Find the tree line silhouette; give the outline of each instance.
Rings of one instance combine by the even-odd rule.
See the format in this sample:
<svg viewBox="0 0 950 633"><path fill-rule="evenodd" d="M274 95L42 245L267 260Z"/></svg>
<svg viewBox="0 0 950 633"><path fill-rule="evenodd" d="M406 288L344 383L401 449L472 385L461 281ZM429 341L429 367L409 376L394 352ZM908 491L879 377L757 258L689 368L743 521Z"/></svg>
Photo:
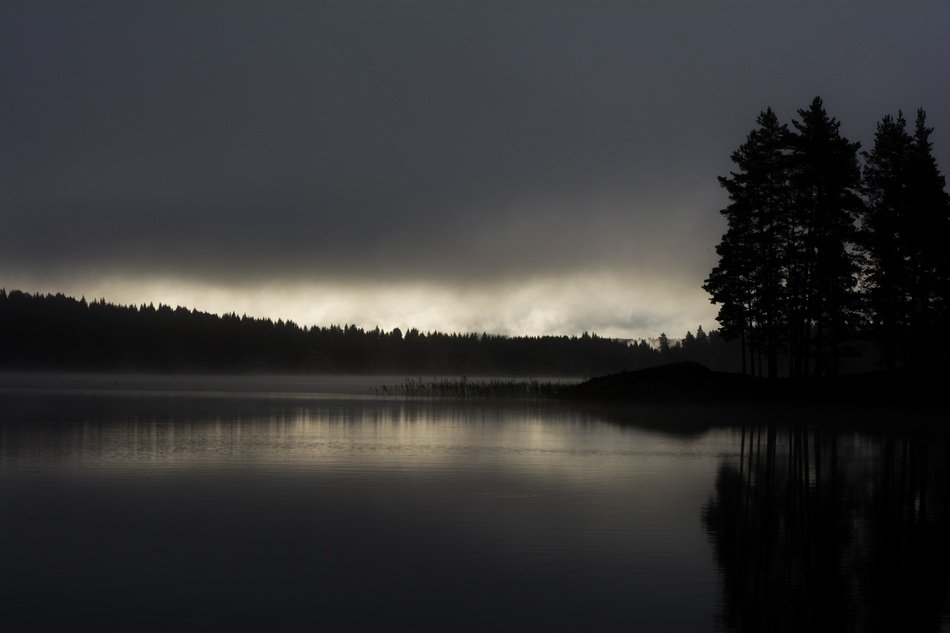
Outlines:
<svg viewBox="0 0 950 633"><path fill-rule="evenodd" d="M706 334L701 327L675 342L662 334L656 342L609 339L586 333L581 336L509 336L434 332L366 330L353 325L304 328L290 321L253 318L234 314L218 315L164 305L120 306L101 300L88 301L57 294L40 295L0 289L0 370L192 371L452 374L476 375L591 376L682 360L692 360L723 369L734 369L738 364L738 347L714 333Z"/></svg>
<svg viewBox="0 0 950 633"><path fill-rule="evenodd" d="M925 112L919 109L912 132L901 113L880 119L871 150L862 153L864 166L859 165L859 144L842 136L839 122L827 113L819 96L806 109L799 110L790 130L769 107L757 117L756 126L731 157L737 170L719 179L731 202L723 211L728 226L716 250L720 259L703 285L719 308L720 334L741 343L741 371L776 377L780 372L795 377L838 374L844 356L860 348L859 341L873 341L886 368L928 369L947 352L941 333L950 321L950 255L950 199L933 153Z"/></svg>

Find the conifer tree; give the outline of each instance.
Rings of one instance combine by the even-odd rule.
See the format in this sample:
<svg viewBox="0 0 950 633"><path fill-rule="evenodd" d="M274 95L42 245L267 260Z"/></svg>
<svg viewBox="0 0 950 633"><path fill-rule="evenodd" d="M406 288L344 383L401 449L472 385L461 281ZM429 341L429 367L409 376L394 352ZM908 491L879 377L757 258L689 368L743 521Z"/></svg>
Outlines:
<svg viewBox="0 0 950 633"><path fill-rule="evenodd" d="M855 223L863 205L860 195L860 172L856 155L861 144L851 142L840 134L840 123L826 112L821 99L817 96L808 108L797 111L800 119L793 121L794 131L791 138L791 180L793 200L789 251L790 265L787 283L790 290L789 313L795 348L793 374L808 374L812 356L816 374L837 373L841 342L855 322L858 311L856 280L858 268L851 251L856 235Z"/></svg>
<svg viewBox="0 0 950 633"><path fill-rule="evenodd" d="M926 127L926 116L923 110L918 110L913 136L906 131L906 122L900 112L896 118L885 116L878 125L872 151L866 154L864 177L868 207L863 219L861 247L865 258L865 285L872 328L888 370L898 366L925 367L931 362L930 350L940 339L941 324L945 322L948 285L947 245L950 238L950 205L945 189L945 179L939 172L929 138L933 128Z"/></svg>
<svg viewBox="0 0 950 633"><path fill-rule="evenodd" d="M719 177L720 185L729 193L730 203L721 213L727 218L727 229L716 250L721 259L704 284L713 302L720 305L718 320L721 326L721 333L730 338L741 338L743 351L743 372L746 372L746 351L753 367L756 353L766 352L769 377L777 376L777 359L783 325L785 245L789 215L788 160L787 152L789 133L787 126L780 124L773 110L769 108L757 117L757 126L731 157L738 169L727 177Z"/></svg>
<svg viewBox="0 0 950 633"><path fill-rule="evenodd" d="M864 268L863 285L866 297L872 336L877 340L887 368L894 369L902 353L899 349L909 318L909 307L907 299L910 252L907 233L911 211L906 182L908 175L910 151L913 140L907 132L905 119L899 111L897 118L887 115L878 123L871 152L865 152L864 184L867 206L861 223L860 242Z"/></svg>
<svg viewBox="0 0 950 633"><path fill-rule="evenodd" d="M918 109L909 160L907 186L914 219L907 235L914 252L911 297L912 308L909 335L912 342L911 349L912 363L922 366L930 365L932 359L928 351L942 338L944 329L950 322L949 304L950 296L950 200L945 188L946 182L938 167L930 139L933 129L926 126L926 112Z"/></svg>
<svg viewBox="0 0 950 633"><path fill-rule="evenodd" d="M664 332L659 335L658 340L658 350L662 357L668 357L671 352L671 347L667 336Z"/></svg>

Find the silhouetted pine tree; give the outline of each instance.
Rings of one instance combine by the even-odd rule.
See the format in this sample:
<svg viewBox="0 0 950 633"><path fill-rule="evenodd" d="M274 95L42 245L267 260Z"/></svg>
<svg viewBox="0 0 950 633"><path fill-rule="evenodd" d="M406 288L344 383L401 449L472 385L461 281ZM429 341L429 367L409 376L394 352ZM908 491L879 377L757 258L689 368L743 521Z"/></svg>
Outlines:
<svg viewBox="0 0 950 633"><path fill-rule="evenodd" d="M899 366L923 367L930 364L930 348L940 339L941 325L946 319L948 282L947 245L950 238L950 201L945 190L945 181L938 169L929 138L933 129L926 127L926 114L919 109L913 137L906 130L906 122L900 112L896 118L885 116L878 124L872 151L866 154L864 177L868 207L862 222L861 245L865 260L865 285L873 331L888 370Z"/></svg>
<svg viewBox="0 0 950 633"><path fill-rule="evenodd" d="M660 354L664 359L665 362L669 362L669 356L671 353L671 348L668 337L665 333L660 333L658 340L658 350Z"/></svg>
<svg viewBox="0 0 950 633"><path fill-rule="evenodd" d="M697 331L695 337L693 359L704 365L709 366L710 362L710 339L700 324L697 328Z"/></svg>
<svg viewBox="0 0 950 633"><path fill-rule="evenodd" d="M860 144L850 142L839 133L840 123L826 113L821 99L817 96L808 108L798 111L800 119L792 122L795 130L791 138L791 181L793 193L788 275L790 332L792 336L792 372L797 375L808 374L812 360L816 374L835 374L838 368L841 341L853 325L858 312L856 286L857 264L851 252L856 235L855 222L862 209L862 201L859 195L860 177L857 155Z"/></svg>
<svg viewBox="0 0 950 633"><path fill-rule="evenodd" d="M899 356L903 356L899 349L909 320L908 290L909 282L909 245L906 234L911 213L910 202L906 185L908 174L910 151L913 140L907 132L905 119L900 111L896 118L887 115L878 123L871 152L865 152L864 183L867 207L861 223L860 249L864 257L864 284L872 336L876 339L888 370L896 367Z"/></svg>
<svg viewBox="0 0 950 633"><path fill-rule="evenodd" d="M918 109L910 153L907 185L914 218L909 234L909 240L915 253L913 262L911 298L912 306L910 330L912 363L923 366L928 365L933 361L929 351L938 340L942 341L945 326L950 325L950 244L950 197L945 190L946 182L937 165L930 139L933 129L926 126L926 115L923 109Z"/></svg>
<svg viewBox="0 0 950 633"><path fill-rule="evenodd" d="M719 177L719 183L728 192L731 203L722 211L728 222L727 230L716 250L721 258L704 285L713 303L720 304L718 319L724 336L741 338L743 351L743 373L746 369L745 355L748 350L754 374L755 354L765 352L770 377L777 377L777 361L781 333L784 328L786 245L788 234L790 195L788 183L788 128L780 123L772 109L768 108L757 117L757 126L731 157L738 169L727 177Z"/></svg>

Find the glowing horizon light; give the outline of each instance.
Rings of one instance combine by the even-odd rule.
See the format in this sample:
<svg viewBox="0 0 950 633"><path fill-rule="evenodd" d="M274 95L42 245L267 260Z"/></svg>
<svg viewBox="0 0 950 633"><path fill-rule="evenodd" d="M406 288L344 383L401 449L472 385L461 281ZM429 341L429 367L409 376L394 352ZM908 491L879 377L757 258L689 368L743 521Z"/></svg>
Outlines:
<svg viewBox="0 0 950 633"><path fill-rule="evenodd" d="M437 331L446 332L469 332L511 335L580 335L586 332L609 338L654 338L662 331L674 338L700 325L707 330L714 328L715 310L701 289L691 290L664 284L638 284L609 275L588 275L522 280L489 285L450 285L416 282L377 284L367 282L343 284L294 282L273 282L242 286L181 279L116 277L37 283L24 280L4 286L29 292L56 293L126 305L166 304L221 315L227 313L294 322L303 326L355 325L364 329Z"/></svg>

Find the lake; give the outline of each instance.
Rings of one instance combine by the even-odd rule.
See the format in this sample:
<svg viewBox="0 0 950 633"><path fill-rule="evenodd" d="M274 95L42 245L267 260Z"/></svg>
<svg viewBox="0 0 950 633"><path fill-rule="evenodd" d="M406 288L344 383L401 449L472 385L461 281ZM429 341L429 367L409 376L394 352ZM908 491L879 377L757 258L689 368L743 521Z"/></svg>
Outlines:
<svg viewBox="0 0 950 633"><path fill-rule="evenodd" d="M950 435L908 430L905 411L880 412L897 431L858 431L846 421L855 411L641 405L602 409L547 402L496 403L398 400L372 396L373 379L279 378L5 377L0 382L0 605L7 630L225 631L368 630L457 631L949 631L950 483L947 468Z"/></svg>

